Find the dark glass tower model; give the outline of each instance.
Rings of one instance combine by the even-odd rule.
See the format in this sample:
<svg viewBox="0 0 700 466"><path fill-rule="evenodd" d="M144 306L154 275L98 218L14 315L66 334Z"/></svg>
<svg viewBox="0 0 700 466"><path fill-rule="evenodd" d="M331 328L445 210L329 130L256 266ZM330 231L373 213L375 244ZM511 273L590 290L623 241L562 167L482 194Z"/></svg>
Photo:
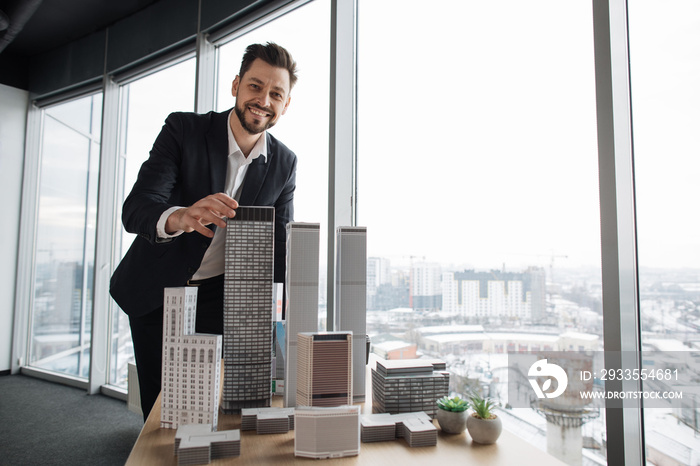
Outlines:
<svg viewBox="0 0 700 466"><path fill-rule="evenodd" d="M353 335L353 393L354 401L365 401L365 380L367 348L366 333L366 304L367 288L366 284L367 270L366 227L338 227L337 232L337 240L335 322L335 331L351 331Z"/></svg>
<svg viewBox="0 0 700 466"><path fill-rule="evenodd" d="M224 382L222 408L225 413L238 413L243 408L269 407L271 398L272 335L273 276L274 252L274 207L239 207L234 218L229 220L226 231L224 299Z"/></svg>

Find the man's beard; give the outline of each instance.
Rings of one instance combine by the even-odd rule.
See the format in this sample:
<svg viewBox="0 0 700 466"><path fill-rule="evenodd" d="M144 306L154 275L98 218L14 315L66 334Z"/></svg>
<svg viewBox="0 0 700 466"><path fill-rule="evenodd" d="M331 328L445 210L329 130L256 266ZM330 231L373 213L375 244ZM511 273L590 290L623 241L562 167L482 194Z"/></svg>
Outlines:
<svg viewBox="0 0 700 466"><path fill-rule="evenodd" d="M266 124L258 126L250 125L245 119L245 108L240 108L237 99L234 108L235 113L239 120L244 130L253 135L261 133L274 126L276 122L272 116ZM261 111L272 114L274 118L274 112L257 106L253 106L253 108L256 108Z"/></svg>

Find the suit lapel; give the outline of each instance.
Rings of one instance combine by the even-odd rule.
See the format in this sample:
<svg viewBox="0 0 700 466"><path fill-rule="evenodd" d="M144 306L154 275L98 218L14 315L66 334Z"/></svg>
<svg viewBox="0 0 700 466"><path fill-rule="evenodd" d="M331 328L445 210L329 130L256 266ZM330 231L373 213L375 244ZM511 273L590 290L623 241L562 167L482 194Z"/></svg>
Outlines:
<svg viewBox="0 0 700 466"><path fill-rule="evenodd" d="M244 206L248 206L255 205L258 195L262 187L273 157L274 155L270 146L270 137L266 134L267 154L267 163L262 155L252 161L246 173L241 194L239 201L239 205Z"/></svg>
<svg viewBox="0 0 700 466"><path fill-rule="evenodd" d="M209 158L211 182L211 193L223 192L225 188L226 175L228 166L228 119L230 110L225 112L212 114L212 118L210 127L206 137L207 151Z"/></svg>

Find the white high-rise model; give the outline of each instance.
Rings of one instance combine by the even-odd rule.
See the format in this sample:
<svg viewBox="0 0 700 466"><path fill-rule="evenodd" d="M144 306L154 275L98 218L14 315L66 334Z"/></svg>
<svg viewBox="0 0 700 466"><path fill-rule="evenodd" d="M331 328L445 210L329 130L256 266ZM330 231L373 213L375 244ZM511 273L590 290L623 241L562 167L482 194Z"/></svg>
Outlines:
<svg viewBox="0 0 700 466"><path fill-rule="evenodd" d="M161 414L161 427L173 429L186 424L206 424L217 425L221 374L221 358L222 336L195 333L197 287L178 287L176 288L165 288L164 293L162 377Z"/></svg>
<svg viewBox="0 0 700 466"><path fill-rule="evenodd" d="M319 237L320 225L316 223L300 223L296 222L287 224L287 243L286 290L287 300L285 322L286 320L285 382L284 407L296 407L297 387L297 335L301 332L316 332L318 328L319 261Z"/></svg>
<svg viewBox="0 0 700 466"><path fill-rule="evenodd" d="M272 344L273 267L274 259L274 207L239 207L236 211L236 216L229 220L226 230L224 296L224 382L222 406L225 413L237 413L243 408L270 407L271 395Z"/></svg>
<svg viewBox="0 0 700 466"><path fill-rule="evenodd" d="M353 391L354 401L363 401L365 397L366 337L366 298L367 290L366 286L367 266L366 241L366 227L338 227L337 232L337 239L335 319L335 331L351 331L353 335Z"/></svg>

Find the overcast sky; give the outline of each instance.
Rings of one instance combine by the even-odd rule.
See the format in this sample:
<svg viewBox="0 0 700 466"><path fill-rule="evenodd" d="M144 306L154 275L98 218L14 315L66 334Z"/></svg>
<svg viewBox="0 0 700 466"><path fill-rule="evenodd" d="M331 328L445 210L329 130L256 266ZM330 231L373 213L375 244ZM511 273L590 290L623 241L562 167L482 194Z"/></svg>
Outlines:
<svg viewBox="0 0 700 466"><path fill-rule="evenodd" d="M548 265L553 257L560 266L600 265L598 181L592 17L590 2L557 0L488 2L439 1L429 10L416 1L360 0L358 24L358 222L368 228L368 254L407 263L409 258L482 268ZM700 1L662 2L638 0L630 4L630 23L640 256L640 265L697 267L700 262L699 221L693 207L700 196L699 111ZM288 112L271 131L299 155L295 220L321 223L324 232L327 207L329 1L319 0L303 7L221 48L218 109L234 105L229 90L246 44L273 40L287 47L298 61L300 77ZM174 110L181 95L172 92L164 104ZM145 144L149 149L155 135L147 135ZM154 124L159 130L166 112ZM178 84L191 82L179 74Z"/></svg>

